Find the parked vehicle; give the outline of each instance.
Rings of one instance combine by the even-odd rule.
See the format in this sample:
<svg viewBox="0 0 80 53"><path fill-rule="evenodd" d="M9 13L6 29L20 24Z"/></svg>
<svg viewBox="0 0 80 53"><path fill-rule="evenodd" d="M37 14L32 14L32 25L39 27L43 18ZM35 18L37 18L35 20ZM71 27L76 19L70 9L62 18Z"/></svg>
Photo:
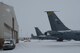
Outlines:
<svg viewBox="0 0 80 53"><path fill-rule="evenodd" d="M5 40L3 46L3 50L11 50L15 48L15 45L13 40Z"/></svg>

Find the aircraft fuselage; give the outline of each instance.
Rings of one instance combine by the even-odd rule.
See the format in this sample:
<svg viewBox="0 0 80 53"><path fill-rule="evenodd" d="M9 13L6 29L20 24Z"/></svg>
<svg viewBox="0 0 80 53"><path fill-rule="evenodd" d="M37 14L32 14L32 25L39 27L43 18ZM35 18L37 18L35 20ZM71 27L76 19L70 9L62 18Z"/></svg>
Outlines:
<svg viewBox="0 0 80 53"><path fill-rule="evenodd" d="M80 41L80 31L74 30L67 30L63 31L53 31L51 32L51 36L58 37L58 38L62 38L64 40L69 40L74 39L72 40Z"/></svg>

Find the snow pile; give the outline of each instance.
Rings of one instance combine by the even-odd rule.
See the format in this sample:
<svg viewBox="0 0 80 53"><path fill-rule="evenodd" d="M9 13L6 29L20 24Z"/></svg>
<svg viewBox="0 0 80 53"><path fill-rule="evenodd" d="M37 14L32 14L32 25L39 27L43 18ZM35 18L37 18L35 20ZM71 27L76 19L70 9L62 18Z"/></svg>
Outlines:
<svg viewBox="0 0 80 53"><path fill-rule="evenodd" d="M31 40L31 42L23 42L19 41L21 42L17 44L15 49L14 50L2 51L4 50L0 51L0 53L80 53L80 42L78 41L67 41L61 42L57 42L54 40Z"/></svg>

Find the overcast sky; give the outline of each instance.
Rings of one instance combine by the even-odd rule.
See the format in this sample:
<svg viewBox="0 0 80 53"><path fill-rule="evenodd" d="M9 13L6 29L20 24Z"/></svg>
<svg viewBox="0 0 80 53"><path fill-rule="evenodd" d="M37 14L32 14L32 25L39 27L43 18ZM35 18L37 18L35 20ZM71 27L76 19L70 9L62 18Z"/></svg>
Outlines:
<svg viewBox="0 0 80 53"><path fill-rule="evenodd" d="M62 22L69 28L73 30L80 30L80 0L0 0L0 1L5 3L14 7L15 12L17 20L18 20L19 28L19 36L23 37L26 36L26 37L31 35L32 32L35 36L36 34L34 28L35 27L39 27L39 28L43 33L48 30L51 30L50 26L46 12L43 11L50 11L48 10L53 11L58 11L60 12L55 12Z"/></svg>

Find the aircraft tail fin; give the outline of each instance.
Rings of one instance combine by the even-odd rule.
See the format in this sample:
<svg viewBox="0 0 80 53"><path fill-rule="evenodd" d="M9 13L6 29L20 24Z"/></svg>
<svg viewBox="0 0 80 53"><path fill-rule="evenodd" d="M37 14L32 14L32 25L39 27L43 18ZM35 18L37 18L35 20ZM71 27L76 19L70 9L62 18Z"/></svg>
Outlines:
<svg viewBox="0 0 80 53"><path fill-rule="evenodd" d="M42 35L44 34L38 29L40 28L36 27L35 27L35 29L37 36Z"/></svg>
<svg viewBox="0 0 80 53"><path fill-rule="evenodd" d="M54 31L64 30L68 30L70 29L66 27L56 15L54 12L55 11L46 11L48 16L49 21L51 26L51 29Z"/></svg>

